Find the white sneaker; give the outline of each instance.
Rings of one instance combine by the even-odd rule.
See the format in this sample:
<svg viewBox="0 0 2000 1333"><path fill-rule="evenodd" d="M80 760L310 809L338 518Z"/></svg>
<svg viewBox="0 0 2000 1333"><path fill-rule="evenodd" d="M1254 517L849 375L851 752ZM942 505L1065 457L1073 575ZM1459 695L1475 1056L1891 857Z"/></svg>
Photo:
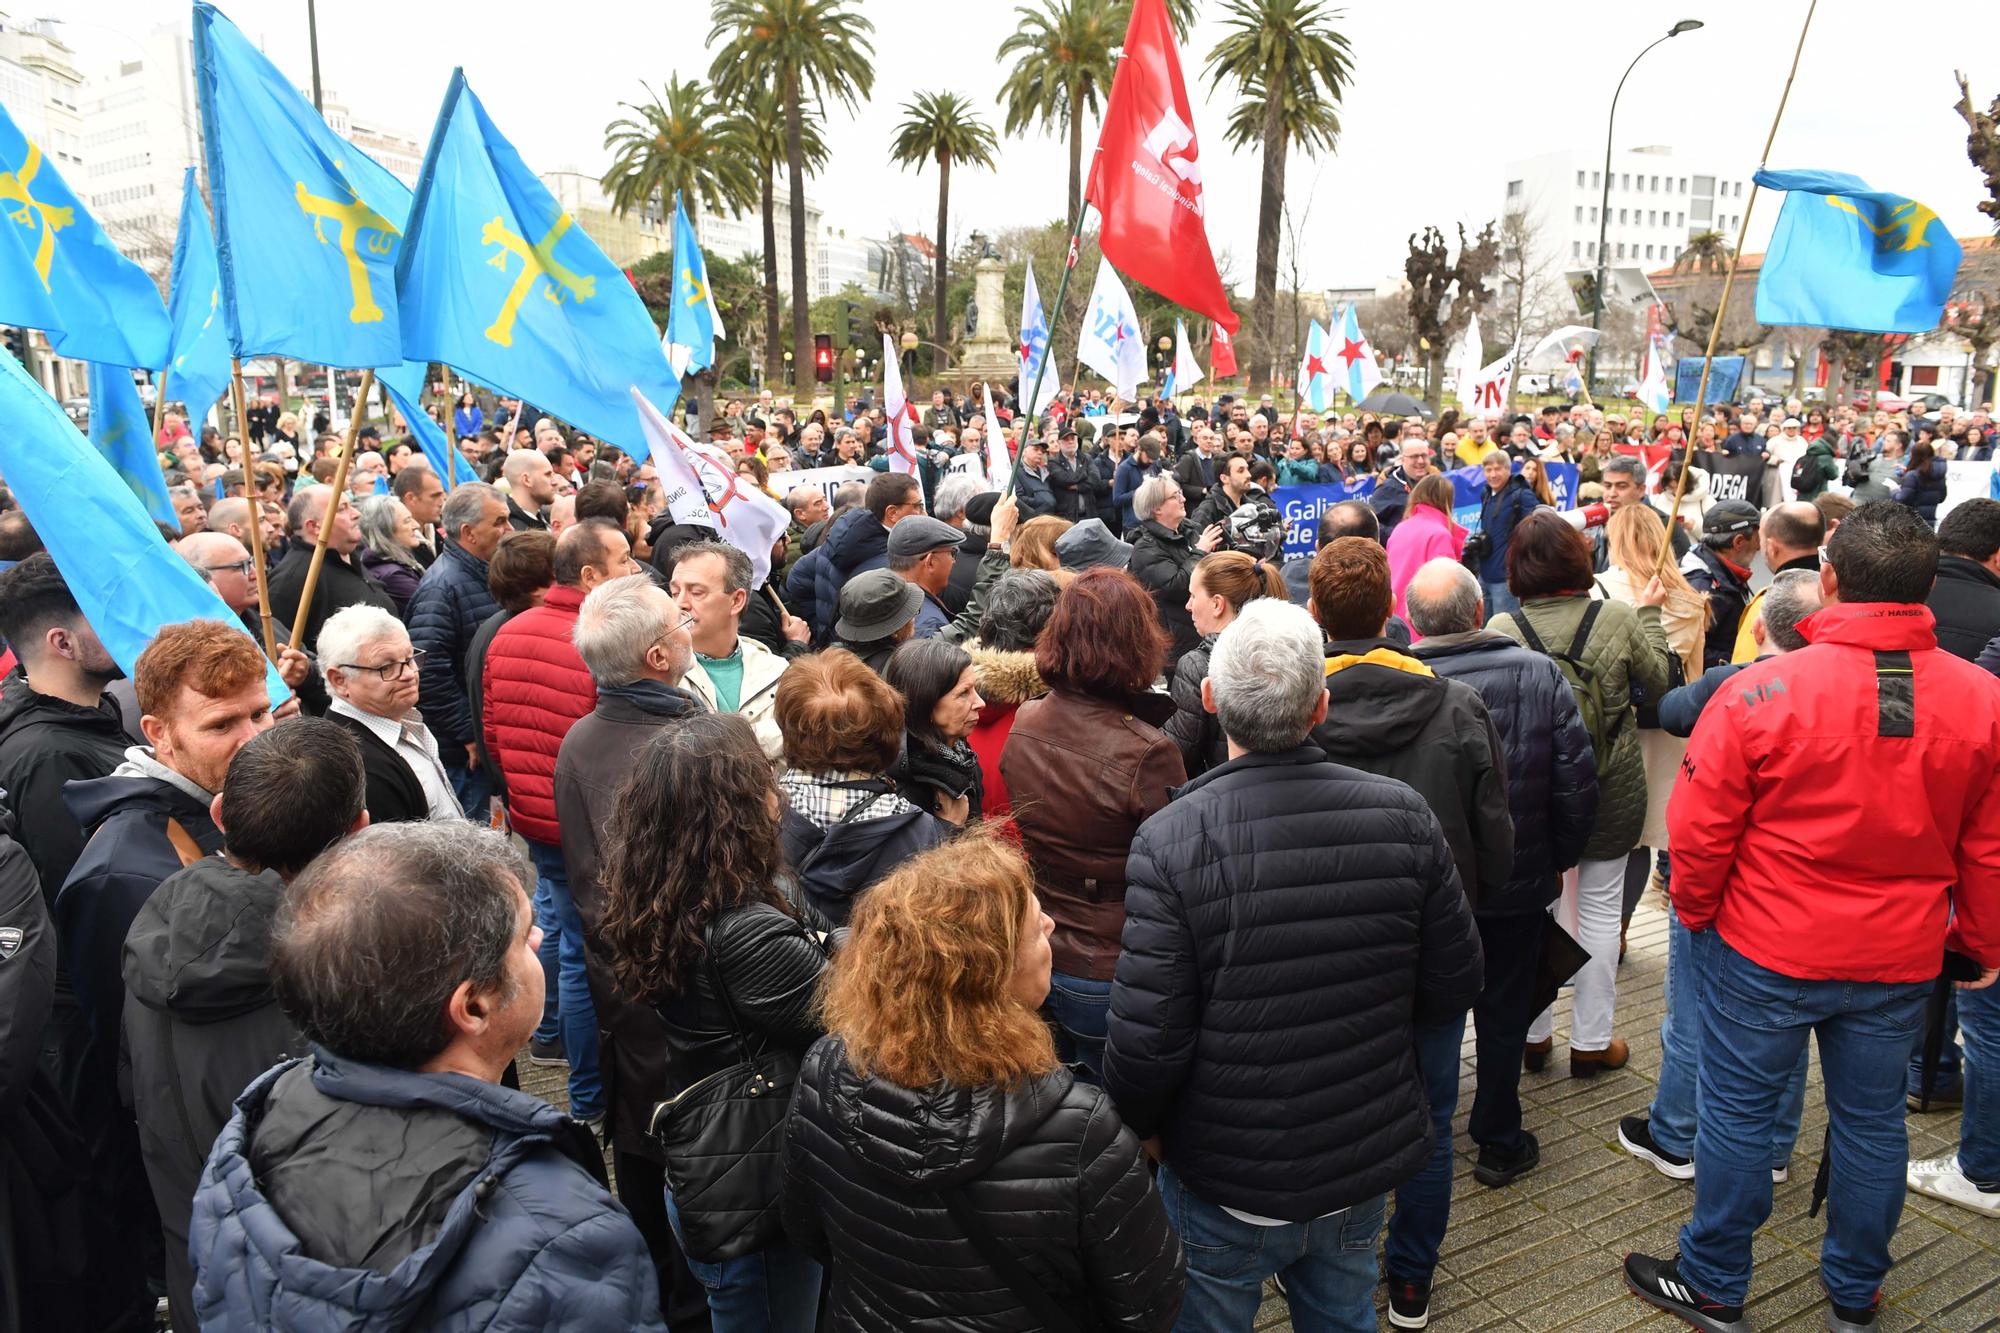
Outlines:
<svg viewBox="0 0 2000 1333"><path fill-rule="evenodd" d="M1911 1162L1907 1169L1908 1189L1952 1203L1989 1217L2000 1218L2000 1191L1985 1191L1974 1185L1959 1168L1955 1156Z"/></svg>

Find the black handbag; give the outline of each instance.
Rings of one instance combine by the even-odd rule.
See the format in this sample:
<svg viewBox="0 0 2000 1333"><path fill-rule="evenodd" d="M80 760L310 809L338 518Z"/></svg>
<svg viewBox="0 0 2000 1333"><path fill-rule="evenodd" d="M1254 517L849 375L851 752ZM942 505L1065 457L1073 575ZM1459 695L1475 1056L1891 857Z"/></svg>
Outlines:
<svg viewBox="0 0 2000 1333"><path fill-rule="evenodd" d="M758 1252L783 1239L780 1205L783 1183L786 1125L800 1061L794 1052L769 1050L764 1042L753 1053L713 957L712 927L704 932L704 960L712 985L726 1012L741 1057L737 1063L705 1076L654 1108L649 1130L661 1148L683 1249L692 1258L711 1265Z"/></svg>

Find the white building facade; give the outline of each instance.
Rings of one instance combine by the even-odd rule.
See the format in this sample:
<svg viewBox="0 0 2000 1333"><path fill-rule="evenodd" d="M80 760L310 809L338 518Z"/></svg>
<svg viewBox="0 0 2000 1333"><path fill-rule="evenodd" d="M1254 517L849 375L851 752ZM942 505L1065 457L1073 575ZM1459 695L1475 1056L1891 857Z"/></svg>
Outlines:
<svg viewBox="0 0 2000 1333"><path fill-rule="evenodd" d="M1689 238L1711 230L1722 232L1732 245L1747 200L1748 176L1724 172L1718 163L1683 155L1666 146L1649 146L1612 153L1609 194L1606 200L1602 150L1579 148L1559 150L1512 162L1507 167L1502 213L1523 213L1537 229L1541 256L1561 270L1591 269L1599 262L1598 237L1603 227L1606 265L1651 269L1673 261L1686 247Z"/></svg>

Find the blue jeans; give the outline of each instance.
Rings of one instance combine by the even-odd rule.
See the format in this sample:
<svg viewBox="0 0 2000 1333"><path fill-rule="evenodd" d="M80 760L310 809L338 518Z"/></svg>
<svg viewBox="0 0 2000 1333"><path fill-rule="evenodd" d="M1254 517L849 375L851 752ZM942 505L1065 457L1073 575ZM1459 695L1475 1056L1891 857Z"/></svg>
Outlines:
<svg viewBox="0 0 2000 1333"><path fill-rule="evenodd" d="M1511 592L1506 581L1482 582L1486 606L1486 615L1487 619L1504 612L1517 612L1520 608L1520 602Z"/></svg>
<svg viewBox="0 0 2000 1333"><path fill-rule="evenodd" d="M483 765L475 770L467 766L463 748L449 743L440 745L440 758L450 785L467 817L480 825L488 824L490 816L490 802L495 790L488 769Z"/></svg>
<svg viewBox="0 0 2000 1333"><path fill-rule="evenodd" d="M1058 1028L1059 1043L1066 1062L1083 1064L1089 1081L1101 1085L1108 1028L1109 1001L1111 982L1087 979L1052 971L1047 1008Z"/></svg>
<svg viewBox="0 0 2000 1333"><path fill-rule="evenodd" d="M719 1263L707 1263L685 1255L689 1270L705 1291L714 1333L813 1333L823 1272L819 1263L783 1241L763 1250ZM680 1237L678 1213L669 1191L665 1202L678 1241Z"/></svg>
<svg viewBox="0 0 2000 1333"><path fill-rule="evenodd" d="M560 1001L559 1026L570 1071L568 1085L571 1117L592 1121L605 1112L599 1061L599 1039L596 1018L586 976L583 927L568 887L566 868L560 847L526 839L538 876L537 894L546 894L557 920L560 933L558 972Z"/></svg>
<svg viewBox="0 0 2000 1333"><path fill-rule="evenodd" d="M1669 901L1669 963L1666 978L1667 1011L1661 1025L1662 1057L1656 1093L1649 1111L1651 1135L1655 1144L1676 1157L1692 1157L1697 1128L1698 1094L1697 1082L1702 1050L1698 989L1693 970L1693 936L1680 922ZM1788 1166L1798 1137L1804 1107L1809 1054L1802 1044L1789 1084L1779 1105L1771 1142L1771 1168Z"/></svg>
<svg viewBox="0 0 2000 1333"><path fill-rule="evenodd" d="M1163 1165L1156 1181L1169 1217L1183 1244L1187 1260L1187 1290L1175 1328L1178 1333L1249 1333L1261 1301L1264 1280L1275 1274L1283 1278L1293 1328L1302 1333L1375 1333L1377 1325L1372 1296L1378 1279L1375 1249L1385 1210L1385 1196L1378 1196L1331 1215L1308 1222L1263 1226L1242 1221L1189 1192L1170 1165Z"/></svg>
<svg viewBox="0 0 2000 1333"><path fill-rule="evenodd" d="M1961 1029L1964 1039L1964 1100L1958 1161L1962 1171L1975 1185L1988 1189L2000 1188L2000 983L1981 990L1955 992Z"/></svg>
<svg viewBox="0 0 2000 1333"><path fill-rule="evenodd" d="M561 1038L559 1023L560 944L562 931L546 881L538 875L533 901L536 923L543 932L543 939L538 954L545 976L545 1002L542 1017L533 1035L534 1042L555 1043Z"/></svg>
<svg viewBox="0 0 2000 1333"><path fill-rule="evenodd" d="M1960 1029L1958 1010L1960 993L1954 988L1948 996L1943 1021L1943 1036L1934 1071L1931 1091L1935 1092L1947 1087L1962 1074L1961 1052L1957 1040ZM1916 1097L1922 1093L1922 1074L1923 1042L1920 1037L1909 1062L1907 1092Z"/></svg>
<svg viewBox="0 0 2000 1333"><path fill-rule="evenodd" d="M1903 1208L1908 1147L1903 1081L1911 1044L1919 1038L1931 983L1878 983L1797 979L1760 967L1710 930L1692 936L1702 1028L1693 1216L1680 1232L1680 1271L1690 1285L1723 1304L1743 1304L1750 1288L1753 1235L1771 1211L1770 1145L1797 1055L1812 1035L1818 1039L1829 1119L1830 1188L1821 1260L1821 1278L1834 1303L1869 1306L1891 1265L1889 1246Z"/></svg>
<svg viewBox="0 0 2000 1333"><path fill-rule="evenodd" d="M1466 1022L1463 1013L1449 1023L1416 1029L1415 1046L1418 1068L1425 1087L1434 1142L1431 1157L1419 1173L1397 1189L1385 1247L1385 1269L1391 1281L1431 1282L1449 1220L1453 1174L1453 1123L1460 1083L1460 1057Z"/></svg>

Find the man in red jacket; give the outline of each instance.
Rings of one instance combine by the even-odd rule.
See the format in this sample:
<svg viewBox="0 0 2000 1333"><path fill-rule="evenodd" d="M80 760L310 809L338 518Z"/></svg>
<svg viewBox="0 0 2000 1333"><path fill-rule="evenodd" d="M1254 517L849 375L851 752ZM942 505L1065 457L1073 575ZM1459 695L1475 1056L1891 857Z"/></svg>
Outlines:
<svg viewBox="0 0 2000 1333"><path fill-rule="evenodd" d="M487 753L504 778L510 823L526 842L537 872L535 911L544 933L558 935L558 1023L569 1073L570 1115L598 1127L605 1116L596 1017L587 984L582 925L569 890L554 792L557 755L570 728L596 706L597 690L572 638L584 597L602 582L640 572L625 535L607 518L579 521L559 536L554 557L554 583L541 603L508 620L494 636L483 665L483 724Z"/></svg>
<svg viewBox="0 0 2000 1333"><path fill-rule="evenodd" d="M2000 686L1976 667L1938 648L1927 599L1939 560L1935 535L1913 511L1890 501L1862 505L1829 538L1819 576L1824 609L1799 624L1809 647L1754 664L1734 677L1697 723L1668 810L1675 910L1693 936L1702 1035L1694 1209L1674 1260L1628 1255L1625 1278L1638 1296L1699 1328L1724 1333L1743 1328L1754 1233L1770 1213L1769 1146L1781 1096L1810 1034L1818 1037L1833 1153L1821 1279L1832 1303L1827 1326L1839 1333L1876 1328L1876 1307L1905 1193L1904 1071L1935 978L1953 950L1971 988L1990 986L2000 974L2000 807L1987 796L2000 758Z"/></svg>

